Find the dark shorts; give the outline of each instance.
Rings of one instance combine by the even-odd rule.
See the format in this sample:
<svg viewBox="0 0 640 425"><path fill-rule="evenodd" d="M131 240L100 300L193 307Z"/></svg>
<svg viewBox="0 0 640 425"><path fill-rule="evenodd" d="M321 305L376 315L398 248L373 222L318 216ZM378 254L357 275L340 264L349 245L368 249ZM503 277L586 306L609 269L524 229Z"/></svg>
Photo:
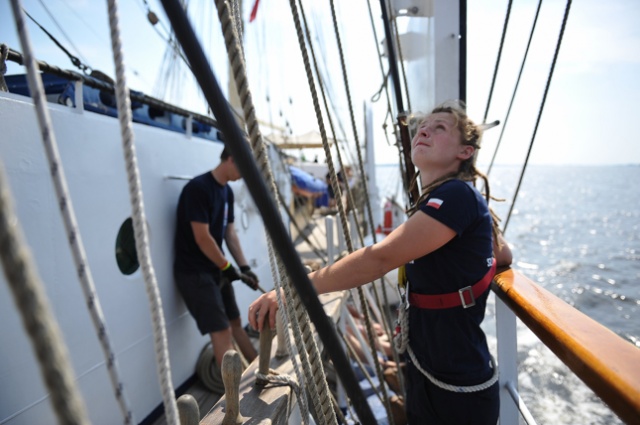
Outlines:
<svg viewBox="0 0 640 425"><path fill-rule="evenodd" d="M409 361L407 365L407 397L406 404L408 423L412 425L417 424L444 425L497 425L499 412L499 386L498 382L485 390L471 393L457 393L442 389L436 386L427 378Z"/></svg>
<svg viewBox="0 0 640 425"><path fill-rule="evenodd" d="M203 335L224 330L230 327L230 321L239 318L240 314L235 297L233 285L227 281L221 286L217 274L211 273L189 273L175 272L174 276L179 290L189 311L196 321L199 330Z"/></svg>

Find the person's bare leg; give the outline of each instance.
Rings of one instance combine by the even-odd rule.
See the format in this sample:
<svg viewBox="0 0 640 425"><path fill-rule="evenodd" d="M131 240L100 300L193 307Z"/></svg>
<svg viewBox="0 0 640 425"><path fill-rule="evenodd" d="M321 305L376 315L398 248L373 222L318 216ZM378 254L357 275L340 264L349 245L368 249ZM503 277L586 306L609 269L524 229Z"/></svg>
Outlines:
<svg viewBox="0 0 640 425"><path fill-rule="evenodd" d="M233 349L232 336L232 328L231 327L221 331L213 332L209 334L212 342L212 346L214 354L218 366L220 369L224 355L228 350Z"/></svg>
<svg viewBox="0 0 640 425"><path fill-rule="evenodd" d="M246 332L242 326L241 319L237 317L237 319L230 320L232 334L242 354L249 363L250 363L257 357L257 353Z"/></svg>

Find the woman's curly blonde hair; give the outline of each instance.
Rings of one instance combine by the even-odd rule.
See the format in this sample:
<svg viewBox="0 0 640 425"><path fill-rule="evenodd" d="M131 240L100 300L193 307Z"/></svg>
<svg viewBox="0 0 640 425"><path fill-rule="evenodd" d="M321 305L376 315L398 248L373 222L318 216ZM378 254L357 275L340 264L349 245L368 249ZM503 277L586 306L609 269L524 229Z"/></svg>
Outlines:
<svg viewBox="0 0 640 425"><path fill-rule="evenodd" d="M481 146L481 141L483 133L483 127L474 123L466 113L465 106L462 101L449 101L435 107L430 114L424 116L421 121L425 119L430 115L437 113L450 113L454 118L455 124L461 135L461 143L464 145L472 146L477 150L472 156L461 163L458 171L444 175L438 179L426 186L422 187L422 194L416 203L406 212L411 216L419 209L419 205L428 197L430 193L445 182L455 179L470 182L475 185L477 178L482 179L484 188L483 193L488 205L491 199L498 201L503 200L494 198L490 194L490 189L488 177L476 168L477 153ZM492 219L492 228L494 240L499 241L498 235L500 234L499 225L500 219L490 207L489 209ZM419 175L419 170L415 175L411 184L410 191L413 190L418 183Z"/></svg>

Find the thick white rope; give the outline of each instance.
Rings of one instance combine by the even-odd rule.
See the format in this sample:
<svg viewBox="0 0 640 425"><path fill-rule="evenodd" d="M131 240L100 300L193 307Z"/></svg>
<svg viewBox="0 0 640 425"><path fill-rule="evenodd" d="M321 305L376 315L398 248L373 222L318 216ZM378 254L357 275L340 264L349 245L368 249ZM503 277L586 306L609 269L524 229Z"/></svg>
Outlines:
<svg viewBox="0 0 640 425"><path fill-rule="evenodd" d="M59 327L48 303L46 293L34 264L14 210L8 182L1 161L0 164L0 256L8 285L12 291L14 302L21 316L23 325L29 337L34 353L37 357L41 375L50 394L52 406L60 424L88 424L89 422L83 401L75 382L68 354Z"/></svg>
<svg viewBox="0 0 640 425"><path fill-rule="evenodd" d="M167 421L172 424L179 424L178 412L172 383L163 310L155 274L151 260L142 192L134 142L134 136L132 128L132 117L129 93L126 80L123 54L120 36L117 0L107 0L108 4L109 20L113 56L116 70L116 92L117 106L128 179L133 222L137 252L145 282L146 289L152 315L156 364Z"/></svg>
<svg viewBox="0 0 640 425"><path fill-rule="evenodd" d="M299 15L296 0L289 0L300 48L310 89L325 153L327 165L331 176L330 182L337 199L341 198L341 190L337 182L336 174L323 120L308 53L304 38L304 34ZM376 361L374 363L376 372L379 379L382 383L383 378L383 374L381 366L378 360L371 321L369 316L367 303L361 287L357 287L357 291L360 296L362 305L362 313L364 316L370 348L373 356ZM348 228L347 216L342 202L338 202L337 205L343 232L348 251L350 253L354 251L353 245ZM384 395L384 405L386 410L389 423L393 425L393 418L386 388L383 386L381 389ZM302 1L298 0L301 12L303 8ZM333 0L331 0L332 12L333 10ZM335 12L333 15L335 21Z"/></svg>
<svg viewBox="0 0 640 425"><path fill-rule="evenodd" d="M299 408L304 425L308 425L309 411L306 394L299 389L306 387L304 377L300 370L299 361L294 351L289 332L289 326L282 326L287 350L293 366L295 374L299 383L297 390L296 396L299 404ZM281 316L282 324L291 323L291 319L288 314L282 298L280 279L275 259L276 257L271 239L267 236L269 254L269 260L276 292L278 305L278 312Z"/></svg>
<svg viewBox="0 0 640 425"><path fill-rule="evenodd" d="M277 191L256 117L253 103L246 76L243 54L236 25L239 19L234 19L231 13L229 5L226 1L216 0L219 18L225 39L225 43L234 78L243 109L245 120L250 136L252 149L256 162L260 165L262 174L271 189L275 200ZM289 314L290 321L285 323L291 323L294 329L294 336L302 365L307 379L305 387L310 393L318 417L323 419L323 423L336 423L330 399L326 396L329 392L315 341L309 336L304 340L299 339L311 334L308 318L300 324L301 315ZM292 308L291 303L300 304L299 297L290 290L289 281L284 279L284 290L289 301L286 308ZM270 259L273 255L281 270L280 276L287 277L280 257L274 255L272 246L270 243ZM288 348L294 366L297 361L292 347L289 342ZM302 410L306 408L305 404L300 404L303 417L307 418L308 414ZM275 278L276 289L279 297L279 280ZM324 384L324 391L319 392L320 381ZM311 354L311 361L307 361L307 353ZM312 366L316 370L315 374L310 370ZM299 332L300 327L307 332ZM280 308L281 315L285 309ZM282 300L278 300L281 308ZM305 398L300 395L299 400Z"/></svg>
<svg viewBox="0 0 640 425"><path fill-rule="evenodd" d="M394 343L399 353L403 353L407 351L413 363L420 372L435 385L442 389L458 393L469 393L482 391L494 385L499 380L499 371L492 356L491 363L494 373L490 379L480 384L472 386L462 386L449 384L439 380L422 368L410 345L408 336L409 328L407 309L406 310L404 301L399 308L398 322L401 330L394 338Z"/></svg>
<svg viewBox="0 0 640 425"><path fill-rule="evenodd" d="M40 77L36 71L36 66L28 36L27 30L23 23L22 8L19 1L14 1L14 12L17 21L21 20L23 24L17 23L28 73L29 85L37 112L39 124L56 194L76 269L93 324L104 354L108 371L116 399L122 412L125 424L134 423L132 414L120 376L118 369L116 357L113 350L89 266L86 259L86 255L78 227L55 137L45 101L46 97Z"/></svg>

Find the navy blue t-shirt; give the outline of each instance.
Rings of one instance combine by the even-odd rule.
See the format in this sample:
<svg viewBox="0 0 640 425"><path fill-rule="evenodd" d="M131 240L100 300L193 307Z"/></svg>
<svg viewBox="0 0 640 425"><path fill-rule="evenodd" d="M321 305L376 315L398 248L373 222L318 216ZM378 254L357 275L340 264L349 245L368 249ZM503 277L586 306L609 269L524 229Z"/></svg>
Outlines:
<svg viewBox="0 0 640 425"><path fill-rule="evenodd" d="M185 185L180 196L177 209L177 220L175 238L175 251L174 270L184 272L215 272L219 270L216 265L205 256L196 243L190 222L208 223L210 232L221 250L227 224L234 222L234 198L232 188L228 185L222 185L215 180L211 172L207 172L194 178Z"/></svg>
<svg viewBox="0 0 640 425"><path fill-rule="evenodd" d="M453 239L439 249L408 264L406 268L411 292L423 294L446 294L474 284L483 278L490 268L492 259L492 222L486 202L480 193L469 184L460 180L451 180L436 188L420 206L420 211L442 223L456 232ZM484 316L488 290L476 300L476 305L465 309L461 306L445 309L423 309L410 306L409 317L409 343L422 367L444 382L457 385L474 385L485 381L491 377L492 371L489 365L490 357L485 335L480 326Z"/></svg>

